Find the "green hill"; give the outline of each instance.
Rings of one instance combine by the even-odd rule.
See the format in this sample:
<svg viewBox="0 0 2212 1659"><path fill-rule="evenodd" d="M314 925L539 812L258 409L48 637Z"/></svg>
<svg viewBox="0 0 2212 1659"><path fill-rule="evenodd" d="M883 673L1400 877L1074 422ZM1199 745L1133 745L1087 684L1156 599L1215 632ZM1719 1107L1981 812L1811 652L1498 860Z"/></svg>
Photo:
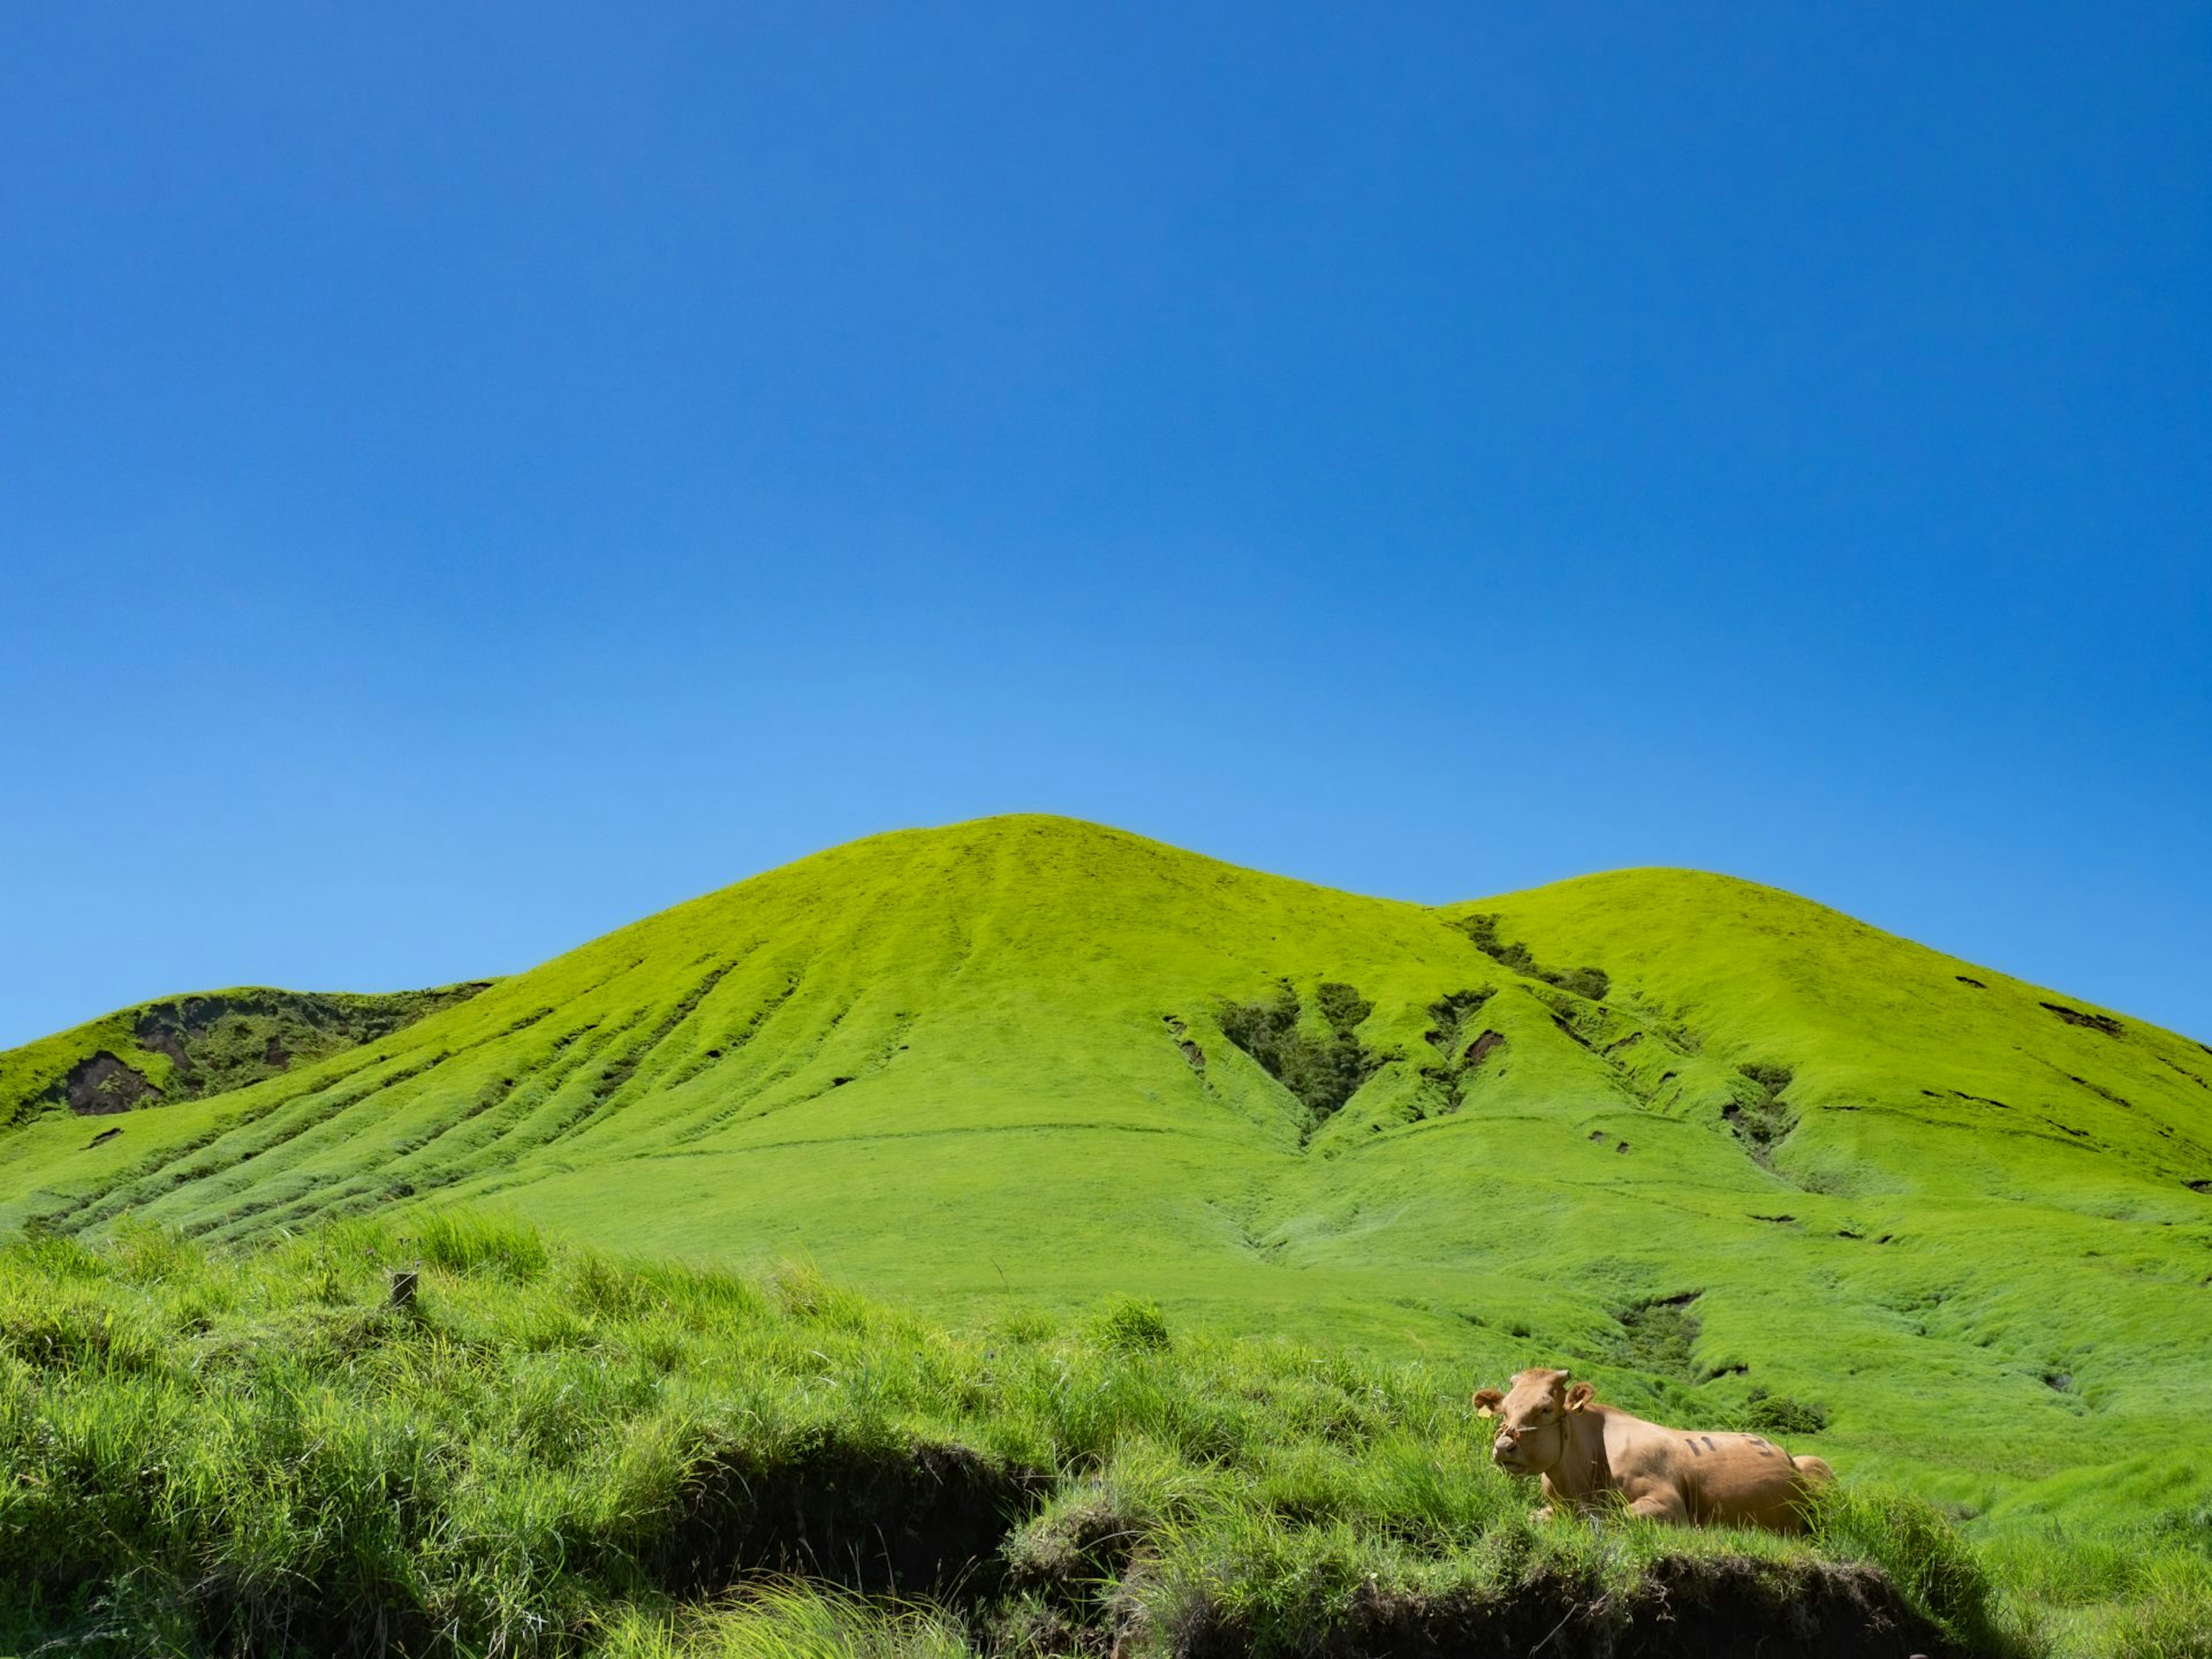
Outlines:
<svg viewBox="0 0 2212 1659"><path fill-rule="evenodd" d="M428 990L370 994L294 992L259 987L238 988L133 1006L0 1054L0 1126L55 1115L100 1115L228 1092L284 1072L297 1063L315 1060L389 1035L428 1013L467 1000L490 982L477 981Z"/></svg>
<svg viewBox="0 0 2212 1659"><path fill-rule="evenodd" d="M652 917L389 1032L233 1091L88 1123L53 1111L5 1132L0 1223L98 1232L130 1213L215 1240L250 1240L398 1203L506 1206L554 1231L623 1250L750 1265L803 1257L836 1278L959 1322L1017 1303L1083 1307L1109 1290L1158 1298L1176 1321L1353 1345L1493 1382L1525 1363L1572 1363L1622 1400L1674 1417L1768 1422L1853 1473L1898 1477L2002 1528L2189 1509L2212 1494L2212 1433L2193 1401L2212 1375L2212 1054L2191 1040L1926 950L1787 894L1707 874L1633 870L1442 909L1360 897L1246 871L1093 825L1019 817L882 836L829 851Z"/></svg>

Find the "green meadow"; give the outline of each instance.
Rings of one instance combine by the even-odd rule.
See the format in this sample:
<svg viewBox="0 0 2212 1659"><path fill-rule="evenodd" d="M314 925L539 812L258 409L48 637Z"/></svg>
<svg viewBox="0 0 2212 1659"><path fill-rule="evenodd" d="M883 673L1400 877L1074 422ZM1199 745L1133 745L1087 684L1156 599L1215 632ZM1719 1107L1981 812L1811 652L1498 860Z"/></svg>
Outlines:
<svg viewBox="0 0 2212 1659"><path fill-rule="evenodd" d="M170 1233L131 1226L97 1247L45 1237L6 1250L0 1402L0 1635L22 1647L118 1654L250 1651L665 1654L818 1651L1141 1653L1523 1650L1549 1636L1564 1653L1608 1652L1640 1623L1664 1625L1653 1652L1708 1654L1747 1630L1818 1653L1856 1654L1871 1635L1901 1650L2026 1651L1991 1577L1929 1505L1893 1492L1854 1492L1822 1506L1812 1537L1536 1523L1530 1492L1491 1468L1452 1375L1423 1365L1176 1328L1156 1305L1118 1297L1072 1320L1024 1308L959 1336L793 1269L761 1278L620 1260L547 1241L513 1218L434 1212L405 1228L342 1222L260 1252L212 1254ZM394 1261L417 1275L404 1305L388 1290ZM2146 1532L2139 1541L2180 1560L2172 1540Z"/></svg>
<svg viewBox="0 0 2212 1659"><path fill-rule="evenodd" d="M830 1651L1048 1650L1125 1638L1136 1651L1358 1651L1514 1626L1544 1587L1587 1652L1657 1583L1698 1607L1781 1584L1787 1606L1884 1595L1940 1641L1976 1650L2212 1652L2212 1051L2197 1041L1923 948L1784 892L1686 871L1627 871L1441 908L1365 898L1245 871L1095 825L1021 817L842 846L641 921L526 973L386 1010L218 1091L185 1083L137 1009L0 1057L0 1229L9 1232L7 1563L32 1623L169 1632L179 1645L281 1647L306 1606L409 1608L404 1650ZM1836 1465L1845 1492L1811 1545L1530 1528L1463 1419L1467 1391L1532 1363L1569 1364L1611 1399L1665 1421L1765 1427ZM867 1601L759 1574L837 1577L716 1482L842 1436L991 1473L994 1515L962 1582L848 1572ZM1092 1501L1132 1504L1126 1560L1036 1530ZM1040 1378L1082 1375L1121 1407L1077 1433ZM380 1275L413 1249L430 1263L413 1313L383 1308ZM1332 1429L1299 1391L1325 1373L1372 1410ZM344 1443L359 1489L313 1489L309 1449ZM1093 1592L1023 1578L1031 1538ZM438 1230L538 1242L508 1251L429 1244ZM812 1381L785 1349L803 1339L835 1364ZM77 1335L36 1323L46 1304L78 1309ZM70 1109L96 1070L109 1115Z"/></svg>

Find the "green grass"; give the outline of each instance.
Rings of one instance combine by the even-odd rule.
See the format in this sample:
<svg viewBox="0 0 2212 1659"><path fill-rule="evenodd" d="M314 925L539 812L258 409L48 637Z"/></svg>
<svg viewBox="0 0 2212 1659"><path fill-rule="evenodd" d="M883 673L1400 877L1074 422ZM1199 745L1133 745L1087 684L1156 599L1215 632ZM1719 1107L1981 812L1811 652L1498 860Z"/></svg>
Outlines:
<svg viewBox="0 0 2212 1659"><path fill-rule="evenodd" d="M1785 893L1692 872L1632 870L1439 909L1329 892L1066 820L1012 817L843 846L646 920L392 1033L233 1091L94 1121L52 1114L1 1133L0 1224L96 1238L135 1218L210 1242L254 1243L337 1222L456 1203L502 1206L561 1239L740 1271L793 1259L961 1329L982 1329L1023 1307L1065 1322L1119 1297L1156 1306L1171 1331L1276 1335L1492 1383L1525 1364L1570 1364L1628 1407L1680 1423L1727 1424L1778 1400L1845 1476L1905 1487L1959 1516L1978 1546L2026 1561L2056 1535L2092 1545L2212 1503L2212 1430L2197 1402L2212 1373L2212 1053L2195 1041L1920 947ZM2099 1632L2136 1590L2052 1592Z"/></svg>
<svg viewBox="0 0 2212 1659"><path fill-rule="evenodd" d="M258 1253L219 1252L138 1227L98 1247L43 1238L0 1250L0 1643L87 1653L766 1654L927 1656L1062 1651L1300 1653L1436 1639L1467 1647L1559 1633L1559 1652L1594 1653L1664 1601L1689 1652L1723 1627L1864 1638L1877 1613L1916 1644L2026 1653L1975 1553L1925 1503L1860 1491L1832 1505L1816 1539L1532 1521L1533 1491L1492 1471L1458 1376L1345 1353L1176 1328L1155 1309L1117 1300L1065 1322L1033 1310L963 1336L867 1302L802 1268L758 1278L620 1260L547 1241L511 1217L437 1213L409 1224L343 1224ZM388 1270L421 1262L415 1300L391 1305ZM2145 1621L2168 1617L2163 1589L2129 1609Z"/></svg>
<svg viewBox="0 0 2212 1659"><path fill-rule="evenodd" d="M137 1005L0 1054L0 1126L76 1112L111 1113L204 1097L242 1088L307 1062L386 1036L423 1016L465 1000L489 982L477 981L434 989L386 994L301 993L260 988L238 988Z"/></svg>
<svg viewBox="0 0 2212 1659"><path fill-rule="evenodd" d="M769 1582L718 1605L667 1615L627 1607L597 1633L592 1648L598 1659L969 1659L975 1651L957 1622L929 1604L908 1605L891 1598L866 1599L805 1581Z"/></svg>

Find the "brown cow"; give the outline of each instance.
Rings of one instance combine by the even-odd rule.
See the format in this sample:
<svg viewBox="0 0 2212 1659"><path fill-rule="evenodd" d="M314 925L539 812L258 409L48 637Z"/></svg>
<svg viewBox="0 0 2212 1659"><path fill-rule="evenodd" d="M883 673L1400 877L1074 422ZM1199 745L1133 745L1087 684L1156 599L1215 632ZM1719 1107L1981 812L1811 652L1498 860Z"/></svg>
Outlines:
<svg viewBox="0 0 2212 1659"><path fill-rule="evenodd" d="M1782 1532L1805 1531L1807 1500L1834 1475L1824 1460L1810 1455L1794 1458L1760 1436L1741 1433L1690 1433L1653 1424L1596 1401L1587 1381L1567 1387L1568 1370L1538 1368L1516 1374L1509 1394L1486 1388L1472 1397L1478 1415L1498 1422L1492 1456L1496 1466L1518 1478L1540 1478L1549 1503L1538 1515L1547 1518L1559 1505L1577 1512L1592 1511L1617 1493L1632 1514L1680 1524L1755 1525Z"/></svg>

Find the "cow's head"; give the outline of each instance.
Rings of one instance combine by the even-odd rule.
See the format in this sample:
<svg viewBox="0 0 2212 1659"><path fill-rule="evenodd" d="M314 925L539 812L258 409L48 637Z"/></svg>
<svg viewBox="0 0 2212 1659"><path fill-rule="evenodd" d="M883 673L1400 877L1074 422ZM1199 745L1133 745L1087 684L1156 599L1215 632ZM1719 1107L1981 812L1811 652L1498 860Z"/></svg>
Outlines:
<svg viewBox="0 0 2212 1659"><path fill-rule="evenodd" d="M1558 1466L1565 1448L1568 1414L1585 1409L1594 1398L1594 1389L1587 1382L1568 1384L1568 1370L1538 1367L1515 1375L1509 1393L1485 1388L1472 1397L1477 1416L1495 1420L1497 1429L1492 1447L1493 1463L1509 1474L1530 1479L1547 1473Z"/></svg>

